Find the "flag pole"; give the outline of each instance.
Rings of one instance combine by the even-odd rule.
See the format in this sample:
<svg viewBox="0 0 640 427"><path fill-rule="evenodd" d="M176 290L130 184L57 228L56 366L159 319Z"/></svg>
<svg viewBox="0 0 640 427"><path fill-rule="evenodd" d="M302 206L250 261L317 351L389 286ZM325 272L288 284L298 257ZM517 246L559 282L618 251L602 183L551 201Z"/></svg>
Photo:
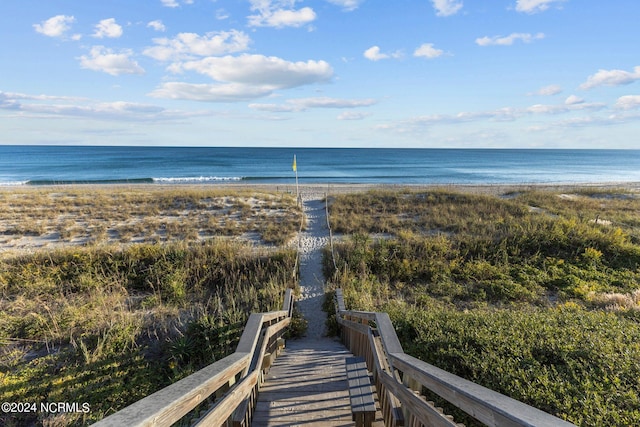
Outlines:
<svg viewBox="0 0 640 427"><path fill-rule="evenodd" d="M299 191L298 178L297 167L296 156L294 153L293 163L292 167L294 172L295 172L296 184L296 200L297 206L300 206L300 200Z"/></svg>

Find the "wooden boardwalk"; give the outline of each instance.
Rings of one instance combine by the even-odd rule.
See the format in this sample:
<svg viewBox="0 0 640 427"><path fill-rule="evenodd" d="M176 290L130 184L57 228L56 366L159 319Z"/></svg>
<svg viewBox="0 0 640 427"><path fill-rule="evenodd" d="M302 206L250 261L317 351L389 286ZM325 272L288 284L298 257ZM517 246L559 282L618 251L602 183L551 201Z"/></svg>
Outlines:
<svg viewBox="0 0 640 427"><path fill-rule="evenodd" d="M259 395L253 419L252 426L345 426L353 426L345 368L345 358L353 356L341 343L329 338L306 338L301 340L287 340L285 351L278 357L267 376Z"/></svg>

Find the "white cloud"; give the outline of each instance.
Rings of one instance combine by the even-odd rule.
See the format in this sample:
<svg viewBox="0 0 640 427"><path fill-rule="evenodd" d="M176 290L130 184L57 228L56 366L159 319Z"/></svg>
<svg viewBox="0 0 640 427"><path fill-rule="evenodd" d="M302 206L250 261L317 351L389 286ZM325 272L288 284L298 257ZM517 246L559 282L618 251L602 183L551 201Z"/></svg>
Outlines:
<svg viewBox="0 0 640 427"><path fill-rule="evenodd" d="M4 92L0 91L0 99L20 100L43 101L62 101L75 102L86 101L86 98L78 97L47 95L42 94L38 95L32 95L20 93L16 93Z"/></svg>
<svg viewBox="0 0 640 427"><path fill-rule="evenodd" d="M401 51L397 51L389 54L381 52L379 46L373 46L366 50L363 54L364 57L372 61L378 61L384 59L394 58L399 59L397 58L402 58L403 55Z"/></svg>
<svg viewBox="0 0 640 427"><path fill-rule="evenodd" d="M618 109L628 110L640 108L640 95L627 95L619 97L614 107Z"/></svg>
<svg viewBox="0 0 640 427"><path fill-rule="evenodd" d="M173 71L191 71L208 76L219 83L211 84L192 84L177 82L164 83L161 87L152 92L149 96L174 99L185 99L214 102L228 102L243 101L268 96L276 90L293 88L305 85L329 81L333 75L333 70L329 64L323 61L290 62L277 57L244 54L239 56L210 57L197 61L189 61L175 64Z"/></svg>
<svg viewBox="0 0 640 427"><path fill-rule="evenodd" d="M542 33L538 33L534 35L527 33L513 33L505 37L501 36L496 36L490 37L486 36L481 38L478 38L474 41L480 46L488 46L495 45L508 46L512 45L515 41L519 40L526 43L530 43L534 40L542 39L546 36Z"/></svg>
<svg viewBox="0 0 640 427"><path fill-rule="evenodd" d="M254 55L245 54L238 56L210 57L197 61L189 61L181 64L181 69L191 71L206 75L217 81L238 83L254 85L267 85L274 88L290 88L320 82L329 81L333 75L333 70L327 62L310 60L306 62L290 62L277 57L269 57L261 55Z"/></svg>
<svg viewBox="0 0 640 427"><path fill-rule="evenodd" d="M17 93L0 93L0 109L14 110L23 117L28 115L35 118L46 118L54 116L88 118L98 120L136 121L149 121L179 119L204 114L202 113L189 113L167 110L161 107L153 105L120 101L110 102L95 102L86 98L44 95L32 95Z"/></svg>
<svg viewBox="0 0 640 427"><path fill-rule="evenodd" d="M329 2L336 5L340 6L346 11L352 11L358 8L360 4L364 2L364 0L326 0Z"/></svg>
<svg viewBox="0 0 640 427"><path fill-rule="evenodd" d="M33 26L36 32L51 37L60 37L64 36L67 31L72 27L69 25L75 22L75 16L58 15L41 22L40 24L34 24Z"/></svg>
<svg viewBox="0 0 640 427"><path fill-rule="evenodd" d="M567 98L564 104L555 104L547 105L539 104L533 105L525 109L524 112L532 114L561 114L575 111L590 110L595 111L604 109L607 105L600 103L587 103L581 98L571 96Z"/></svg>
<svg viewBox="0 0 640 427"><path fill-rule="evenodd" d="M560 3L566 0L517 0L516 5L516 11L521 12L532 14L544 11L548 9L552 3Z"/></svg>
<svg viewBox="0 0 640 427"><path fill-rule="evenodd" d="M463 6L463 2L458 0L431 0L437 16L448 16L456 14Z"/></svg>
<svg viewBox="0 0 640 427"><path fill-rule="evenodd" d="M596 74L589 76L586 82L580 85L580 89L586 90L601 86L617 86L630 84L640 79L640 66L636 66L632 72L621 70L599 70Z"/></svg>
<svg viewBox="0 0 640 427"><path fill-rule="evenodd" d="M565 103L567 105L573 105L582 104L586 101L584 99L579 97L575 95L570 95L570 96L566 98Z"/></svg>
<svg viewBox="0 0 640 427"><path fill-rule="evenodd" d="M263 104L253 103L249 104L249 108L260 111L276 113L289 112L293 112L298 111L295 105L289 104Z"/></svg>
<svg viewBox="0 0 640 427"><path fill-rule="evenodd" d="M345 121L350 120L362 120L372 115L370 113L354 112L348 111L344 112L337 116L337 120Z"/></svg>
<svg viewBox="0 0 640 427"><path fill-rule="evenodd" d="M274 112L296 112L305 111L309 109L324 108L346 109L373 106L377 101L373 99L345 99L325 97L315 97L313 98L307 98L291 99L287 100L285 104L250 104L249 107L256 110Z"/></svg>
<svg viewBox="0 0 640 427"><path fill-rule="evenodd" d="M408 119L380 125L379 129L390 130L398 132L410 132L416 129L432 126L441 125L453 125L463 123L479 121L505 122L518 120L522 117L540 115L556 115L570 113L578 111L596 111L604 109L606 105L599 103L587 103L581 101L573 103L555 104L546 105L544 104L537 104L524 108L505 107L493 110L469 112L460 112L456 114L437 114L413 117ZM571 96L567 99L571 102Z"/></svg>
<svg viewBox="0 0 640 427"><path fill-rule="evenodd" d="M226 84L192 84L181 82L165 82L157 89L147 95L157 98L189 100L207 102L235 102L246 101L270 95L273 91L272 87L268 86L252 85L232 83Z"/></svg>
<svg viewBox="0 0 640 427"><path fill-rule="evenodd" d="M11 94L4 94L6 93L0 91L0 109L9 110L19 110L21 107L20 103L18 102L9 95Z"/></svg>
<svg viewBox="0 0 640 427"><path fill-rule="evenodd" d="M436 58L440 56L444 53L442 50L435 48L432 43L424 43L414 51L414 57L423 57L429 59Z"/></svg>
<svg viewBox="0 0 640 427"><path fill-rule="evenodd" d="M165 7L176 8L180 6L181 2L178 0L161 0L161 2ZM184 4L193 4L193 0L182 0L183 5Z"/></svg>
<svg viewBox="0 0 640 427"><path fill-rule="evenodd" d="M208 33L202 36L194 33L180 33L174 39L164 38L157 38L152 41L157 45L148 48L143 51L144 54L158 60L163 61L176 60L190 58L197 56L207 56L220 55L244 51L247 49L251 41L250 37L243 32L235 30L230 31L214 32Z"/></svg>
<svg viewBox="0 0 640 427"><path fill-rule="evenodd" d="M293 9L297 0L250 0L252 11L258 12L258 14L248 16L249 26L256 27L272 27L276 28L293 27L300 27L316 20L316 14L312 8L306 7L299 9Z"/></svg>
<svg viewBox="0 0 640 427"><path fill-rule="evenodd" d="M370 60L375 61L376 61L389 58L389 55L380 53L380 49L379 46L372 46L372 47L368 49L363 53L364 57Z"/></svg>
<svg viewBox="0 0 640 427"><path fill-rule="evenodd" d="M225 20L229 18L230 17L229 13L227 13L225 9L221 8L217 10L216 11L216 19L219 20Z"/></svg>
<svg viewBox="0 0 640 427"><path fill-rule="evenodd" d="M136 61L131 59L133 52L130 50L123 50L119 53L115 53L113 50L100 46L93 46L90 51L90 56L83 55L79 59L82 68L104 72L114 76L125 74L144 74L144 69L138 65Z"/></svg>
<svg viewBox="0 0 640 427"><path fill-rule="evenodd" d="M148 28L152 28L157 31L163 32L166 31L166 27L161 20L156 20L149 22L147 25Z"/></svg>
<svg viewBox="0 0 640 427"><path fill-rule="evenodd" d="M92 37L101 38L118 38L123 35L123 30L121 26L117 24L115 18L110 18L108 19L102 19L99 23L95 25L95 31Z"/></svg>
<svg viewBox="0 0 640 427"><path fill-rule="evenodd" d="M541 88L537 91L532 94L528 94L530 95L551 96L556 95L562 92L562 88L558 85L550 85Z"/></svg>

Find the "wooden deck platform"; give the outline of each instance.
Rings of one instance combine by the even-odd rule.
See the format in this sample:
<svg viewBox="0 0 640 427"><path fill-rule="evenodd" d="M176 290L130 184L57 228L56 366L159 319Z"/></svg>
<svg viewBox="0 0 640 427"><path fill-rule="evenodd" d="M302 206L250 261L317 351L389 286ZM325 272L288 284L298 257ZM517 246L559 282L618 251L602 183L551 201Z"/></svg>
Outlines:
<svg viewBox="0 0 640 427"><path fill-rule="evenodd" d="M307 338L300 340L287 340L285 351L277 358L268 375L259 395L252 423L253 427L272 426L353 426L345 368L345 358L353 355L340 343L330 338L312 339Z"/></svg>

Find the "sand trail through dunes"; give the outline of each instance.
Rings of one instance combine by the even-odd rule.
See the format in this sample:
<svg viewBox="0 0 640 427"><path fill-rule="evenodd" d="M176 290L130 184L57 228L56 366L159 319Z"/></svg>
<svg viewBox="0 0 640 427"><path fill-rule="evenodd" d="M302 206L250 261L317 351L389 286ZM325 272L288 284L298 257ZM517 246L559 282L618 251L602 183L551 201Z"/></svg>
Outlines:
<svg viewBox="0 0 640 427"><path fill-rule="evenodd" d="M326 223L326 216L324 200L324 193L316 192L302 192L303 208L307 218L307 228L299 236L300 262L300 281L301 295L299 299L298 306L308 322L307 337L312 338L318 338L323 336L325 331L326 314L322 309L324 298L324 287L325 283L322 266L322 250L329 241L329 233Z"/></svg>

